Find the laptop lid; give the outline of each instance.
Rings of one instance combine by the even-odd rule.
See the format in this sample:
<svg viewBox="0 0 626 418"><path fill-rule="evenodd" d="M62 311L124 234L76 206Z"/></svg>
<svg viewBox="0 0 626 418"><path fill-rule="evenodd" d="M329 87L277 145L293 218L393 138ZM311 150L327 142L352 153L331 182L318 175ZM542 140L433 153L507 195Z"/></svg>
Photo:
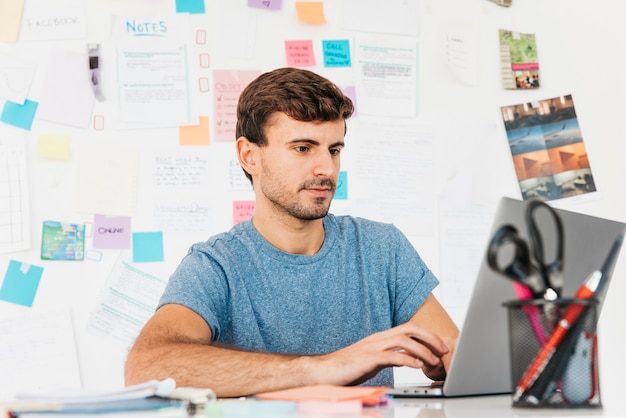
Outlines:
<svg viewBox="0 0 626 418"><path fill-rule="evenodd" d="M485 250L463 325L447 377L443 385L434 384L425 388L397 388L391 391L391 395L416 397L425 396L443 396L447 397L511 393L512 389L507 318L507 310L501 303L516 299L513 282L492 270L487 263ZM613 271L616 257L607 265L606 260L618 237L626 232L626 224L619 222L555 208L562 221L564 233L563 286L562 297L572 297L588 275L595 270L604 269L608 281ZM527 241L528 235L524 216L527 202L509 198L502 198L499 203L489 236L489 241L498 228L505 224L513 224ZM542 234L547 260L552 260L556 247L556 231L549 217L537 215L536 219ZM606 283L603 292L609 287Z"/></svg>

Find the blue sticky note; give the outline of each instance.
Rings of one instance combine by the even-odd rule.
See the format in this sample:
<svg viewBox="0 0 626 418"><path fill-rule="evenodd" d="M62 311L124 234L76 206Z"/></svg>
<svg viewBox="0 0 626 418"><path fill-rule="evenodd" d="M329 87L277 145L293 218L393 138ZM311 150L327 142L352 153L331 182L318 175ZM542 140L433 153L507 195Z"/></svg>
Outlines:
<svg viewBox="0 0 626 418"><path fill-rule="evenodd" d="M324 40L322 42L324 62L324 67L351 67L351 61L349 44L349 40Z"/></svg>
<svg viewBox="0 0 626 418"><path fill-rule="evenodd" d="M29 307L31 307L43 272L43 268L38 266L28 264L13 260L11 259L0 290L0 299L9 302Z"/></svg>
<svg viewBox="0 0 626 418"><path fill-rule="evenodd" d="M334 199L341 200L345 200L348 198L347 179L347 172L343 171L342 170L339 174L337 187L335 192Z"/></svg>
<svg viewBox="0 0 626 418"><path fill-rule="evenodd" d="M0 114L0 120L6 123L26 130L30 130L33 122L38 105L38 103L30 100L25 100L24 104L20 104L6 100L1 116Z"/></svg>
<svg viewBox="0 0 626 418"><path fill-rule="evenodd" d="M133 242L132 246L133 250L133 262L160 262L164 260L163 241L163 232L137 232L132 234L133 238Z"/></svg>
<svg viewBox="0 0 626 418"><path fill-rule="evenodd" d="M205 7L204 0L176 0L176 12L178 13L205 14Z"/></svg>

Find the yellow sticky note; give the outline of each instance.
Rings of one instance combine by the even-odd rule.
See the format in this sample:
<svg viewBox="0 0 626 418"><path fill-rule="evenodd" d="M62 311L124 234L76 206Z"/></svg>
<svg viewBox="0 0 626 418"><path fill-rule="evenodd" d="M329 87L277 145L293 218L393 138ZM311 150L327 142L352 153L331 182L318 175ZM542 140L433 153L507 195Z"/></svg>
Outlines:
<svg viewBox="0 0 626 418"><path fill-rule="evenodd" d="M18 40L22 18L24 0L0 0L0 42L7 42L14 43Z"/></svg>
<svg viewBox="0 0 626 418"><path fill-rule="evenodd" d="M323 2L301 2L297 1L295 5L299 21L303 23L320 25L321 24L325 24L326 22L324 11Z"/></svg>
<svg viewBox="0 0 626 418"><path fill-rule="evenodd" d="M179 127L179 145L209 145L210 141L209 125L208 116L200 116L200 124L195 126L183 126Z"/></svg>
<svg viewBox="0 0 626 418"><path fill-rule="evenodd" d="M70 141L69 137L62 135L39 135L37 147L37 155L42 158L61 160L66 160L70 158Z"/></svg>

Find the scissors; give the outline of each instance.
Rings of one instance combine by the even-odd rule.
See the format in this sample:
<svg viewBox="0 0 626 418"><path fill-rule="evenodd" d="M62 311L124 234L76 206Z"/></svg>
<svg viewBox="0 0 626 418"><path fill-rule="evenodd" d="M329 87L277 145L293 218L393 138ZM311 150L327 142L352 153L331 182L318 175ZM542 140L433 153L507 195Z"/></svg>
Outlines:
<svg viewBox="0 0 626 418"><path fill-rule="evenodd" d="M542 298L548 300L554 300L561 295L563 284L563 257L564 235L561 219L554 209L544 202L539 200L530 200L527 205L525 216L530 244L522 237L516 227L510 224L505 224L496 231L488 246L487 259L489 266L497 272L523 285L529 289L533 298ZM551 262L546 262L543 238L536 221L536 213L538 209L543 209L551 215L556 233L556 252L554 258ZM499 254L503 252L505 247L512 247L513 254L505 265L501 265Z"/></svg>

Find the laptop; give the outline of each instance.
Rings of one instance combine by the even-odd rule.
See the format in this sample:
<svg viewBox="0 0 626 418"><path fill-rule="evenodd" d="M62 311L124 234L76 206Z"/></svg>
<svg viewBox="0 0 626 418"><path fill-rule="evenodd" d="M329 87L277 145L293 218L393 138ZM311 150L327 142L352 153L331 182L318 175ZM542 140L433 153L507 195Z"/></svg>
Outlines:
<svg viewBox="0 0 626 418"><path fill-rule="evenodd" d="M387 394L397 397L450 397L503 394L512 393L507 311L502 302L516 299L513 282L492 270L487 264L485 251L452 361L445 381L430 384L398 386L390 390ZM563 284L562 297L573 297L577 289L591 272L602 268L607 282L614 270L617 253L611 263L604 263L621 234L626 233L626 224L620 222L555 208L562 221L564 233ZM500 200L489 236L489 242L497 229L505 224L513 224L523 237L527 240L527 226L524 217L527 202L504 197ZM556 251L556 232L547 211L544 218L537 212L536 217L544 241L545 259L549 261L554 259L550 250ZM598 298L602 304L608 286L606 282ZM622 245L619 241L617 252Z"/></svg>

